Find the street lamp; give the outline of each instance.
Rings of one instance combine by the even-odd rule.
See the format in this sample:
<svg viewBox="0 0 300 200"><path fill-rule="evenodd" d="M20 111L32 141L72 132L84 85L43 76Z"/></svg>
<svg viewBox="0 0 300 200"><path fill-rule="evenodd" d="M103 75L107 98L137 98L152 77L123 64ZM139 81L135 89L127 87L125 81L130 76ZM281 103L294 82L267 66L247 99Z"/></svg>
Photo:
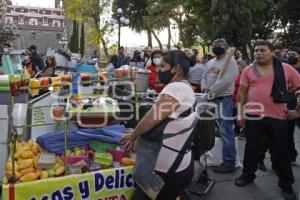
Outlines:
<svg viewBox="0 0 300 200"><path fill-rule="evenodd" d="M120 47L121 30L121 26L124 25L124 26L129 24L129 19L126 19L124 15L124 13L122 9L123 8L118 8L116 13L112 15L112 19L111 22L113 23L117 23L118 25L118 47Z"/></svg>

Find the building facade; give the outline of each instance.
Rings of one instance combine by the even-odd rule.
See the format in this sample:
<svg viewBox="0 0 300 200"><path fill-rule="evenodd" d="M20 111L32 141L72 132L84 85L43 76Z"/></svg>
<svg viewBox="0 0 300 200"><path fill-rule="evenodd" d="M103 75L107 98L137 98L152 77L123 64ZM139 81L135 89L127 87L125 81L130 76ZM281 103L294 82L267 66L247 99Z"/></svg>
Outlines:
<svg viewBox="0 0 300 200"><path fill-rule="evenodd" d="M13 5L9 2L6 7L5 21L6 25L9 25L14 31L17 36L18 34L18 39L14 41L14 48L18 48L23 49L27 48L32 44L36 45L41 53L45 53L48 48L50 47L55 49L64 47L62 45L63 36L65 38L65 15L64 10L58 6L55 8L47 8Z"/></svg>

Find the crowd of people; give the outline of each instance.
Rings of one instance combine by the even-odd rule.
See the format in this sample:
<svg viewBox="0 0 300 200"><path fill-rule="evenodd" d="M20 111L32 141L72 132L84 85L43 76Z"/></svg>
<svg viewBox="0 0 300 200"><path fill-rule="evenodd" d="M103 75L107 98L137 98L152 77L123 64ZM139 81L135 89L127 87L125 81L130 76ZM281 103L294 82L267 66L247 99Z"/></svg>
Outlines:
<svg viewBox="0 0 300 200"><path fill-rule="evenodd" d="M118 48L118 55L112 55L108 63L107 70L110 77L114 76L115 70L125 65L149 70L149 77L148 86L159 94L158 100L138 124L132 133L126 134L120 142L129 150L135 147L136 141L140 140L137 147L138 162L143 160L142 155L150 156L151 145L160 145L156 152L151 152L156 155L152 163L147 161L147 166L143 163L136 165L134 175L138 183L133 199L148 199L149 195L143 184L138 182L140 176L146 177L147 167L150 167L150 172L155 172L165 182L156 199L175 199L191 183L194 168L191 149L187 148L185 152L181 152L183 147L192 145L192 128L197 117L194 111L189 111L195 103L195 93L213 94L210 100L216 105L219 124L219 131L223 142L222 155L223 163L213 169L217 173L233 173L236 169L236 155L235 136L240 136L246 141L242 174L235 181L236 186L243 187L255 181L255 172L259 169L265 171L264 159L267 152L271 153L272 168L276 173L279 179L278 184L285 199L290 200L296 200L296 196L292 187L294 180L292 165L296 161L297 153L294 140L295 125L300 125L300 106L295 95L299 93L300 85L300 46L294 45L288 47L284 50L276 49L269 41L257 41L254 50L254 60L249 64L242 60L240 51L236 50L232 56L228 56L229 47L225 39L216 39L212 44L212 50L204 61L201 60L196 49L189 49L170 51L153 50L149 47L145 47L143 51L135 50L131 59L126 56L124 47ZM33 77L38 72L40 77L47 76L53 76L56 64L55 57L47 56L45 62L38 52L35 45L29 47L30 54L24 57L23 65ZM158 127L163 127L156 135L157 139L150 137L151 130ZM158 109L164 104L163 111ZM177 166L174 171L174 162Z"/></svg>
<svg viewBox="0 0 300 200"><path fill-rule="evenodd" d="M295 125L299 123L299 101L297 105L295 92L300 89L300 47L294 46L287 47L285 54L276 50L269 41L258 41L255 46L254 54L255 60L248 65L241 58L240 52L236 51L232 57L227 56L228 45L225 39L217 39L212 43L213 58L202 64L197 58L197 54L189 49L182 51L161 53L160 51L153 51L154 56L149 55L149 48L146 49L144 59L138 56L145 63L144 67L149 69L153 74L150 79L149 86L160 92L159 100L156 104L157 108L166 98L176 106L175 110L170 109L164 117L171 116L174 112L186 110L177 108L184 105L187 109L194 101L194 97L191 93L200 91L213 94L212 102L218 107L218 114L219 128L223 143L222 155L223 163L213 169L217 173L233 173L236 169L236 159L235 136L240 135L246 140L242 175L235 180L235 186L242 187L254 182L256 169L266 170L263 160L267 151L271 154L272 168L276 173L279 179L278 184L282 191L283 197L288 200L296 200L296 196L292 186L295 181L292 170L292 164L296 162L297 153L294 140ZM162 160L173 155L172 149L178 149L182 142L186 141L190 132L186 131L187 136L184 140L175 136L171 148L163 136L163 146L170 151L160 150L154 169L164 180L166 185L162 190L158 199L173 199L182 192L187 180L190 176L186 169L193 170L190 166L190 158L182 158L181 164L182 168L178 167L175 175L179 177L186 176L181 180L175 180L169 176L171 165L166 169L160 166L167 166L162 164ZM156 110L152 108L132 133L125 136L123 142L130 146L141 135L147 135L150 130L165 119L151 121ZM147 193L140 184L133 199L141 199L141 193ZM173 124L179 131L181 127L188 128L182 124ZM193 90L189 90L182 80L187 81ZM167 194L167 191L179 191L176 193ZM150 58L152 65L146 65ZM184 157L186 157L191 152L187 151ZM137 56L141 52L136 52Z"/></svg>

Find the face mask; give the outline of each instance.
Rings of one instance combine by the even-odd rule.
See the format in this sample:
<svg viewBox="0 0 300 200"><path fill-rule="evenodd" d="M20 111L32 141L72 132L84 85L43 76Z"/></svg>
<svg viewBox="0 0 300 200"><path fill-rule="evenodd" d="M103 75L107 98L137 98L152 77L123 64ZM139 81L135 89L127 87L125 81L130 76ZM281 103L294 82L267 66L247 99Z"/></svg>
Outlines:
<svg viewBox="0 0 300 200"><path fill-rule="evenodd" d="M225 53L225 48L219 47L214 47L212 51L213 51L214 54L218 56L219 55L221 55Z"/></svg>
<svg viewBox="0 0 300 200"><path fill-rule="evenodd" d="M171 72L171 68L170 70L165 71L161 71L161 69L158 74L159 81L164 84L166 84L170 83L170 82L172 79L174 75L175 74Z"/></svg>
<svg viewBox="0 0 300 200"><path fill-rule="evenodd" d="M10 52L9 51L9 49L7 48L3 48L3 52L6 53Z"/></svg>
<svg viewBox="0 0 300 200"><path fill-rule="evenodd" d="M154 57L153 62L156 66L159 66L161 63L162 59L160 58L155 58Z"/></svg>
<svg viewBox="0 0 300 200"><path fill-rule="evenodd" d="M287 63L291 65L295 65L298 61L298 58L293 56L289 56L287 59Z"/></svg>

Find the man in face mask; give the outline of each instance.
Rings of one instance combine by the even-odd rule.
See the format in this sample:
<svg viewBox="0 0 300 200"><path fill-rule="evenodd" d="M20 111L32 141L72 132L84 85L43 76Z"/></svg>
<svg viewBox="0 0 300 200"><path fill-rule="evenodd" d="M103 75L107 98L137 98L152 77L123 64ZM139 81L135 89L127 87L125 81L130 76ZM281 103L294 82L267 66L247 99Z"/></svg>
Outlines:
<svg viewBox="0 0 300 200"><path fill-rule="evenodd" d="M217 39L212 43L213 48L212 50L216 57L206 63L206 68L202 75L201 86L201 90L208 91L214 95L214 103L219 107L219 111L220 131L221 136L223 139L223 163L219 166L213 169L216 173L227 173L235 171L236 158L236 154L234 134L233 127L233 120L229 118L233 118L233 109L232 94L233 96L235 78L238 74L238 69L236 60L233 57L229 58L228 66L221 77L219 75L221 71L224 66L226 59L226 50L229 48L225 39Z"/></svg>
<svg viewBox="0 0 300 200"><path fill-rule="evenodd" d="M295 147L294 137L295 125L299 125L297 126L300 127L300 123L299 119L294 119L296 120L289 120L289 127L288 131L289 141L289 150L291 157L292 162L295 162L298 153ZM292 46L288 48L287 57L287 63L294 67L300 75L300 48L298 47ZM297 105L297 101L295 93L296 89L294 88L290 85L288 85L288 95L289 101L287 105L289 111L290 110L295 110L295 109Z"/></svg>

